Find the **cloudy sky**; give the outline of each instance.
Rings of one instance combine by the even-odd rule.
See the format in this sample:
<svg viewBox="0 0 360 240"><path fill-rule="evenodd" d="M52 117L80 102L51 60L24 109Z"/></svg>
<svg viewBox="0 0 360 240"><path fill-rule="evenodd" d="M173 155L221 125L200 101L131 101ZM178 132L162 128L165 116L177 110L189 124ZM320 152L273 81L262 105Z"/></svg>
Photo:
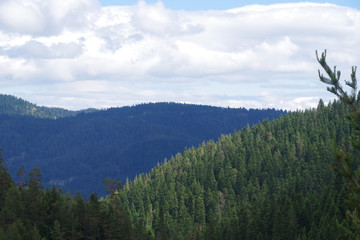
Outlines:
<svg viewBox="0 0 360 240"><path fill-rule="evenodd" d="M360 1L315 1L311 2L270 0L266 1L236 0L181 1L167 0L160 2L155 1L67 0L0 0L0 75L1 93L14 95L40 105L63 107L69 109L81 109L90 107L103 108L163 101L193 103L229 107L299 109L314 107L320 98L328 101L334 98L318 80L317 71L319 67L315 57L315 50L328 50L328 62L342 70L344 80L349 78L351 66L360 66Z"/></svg>

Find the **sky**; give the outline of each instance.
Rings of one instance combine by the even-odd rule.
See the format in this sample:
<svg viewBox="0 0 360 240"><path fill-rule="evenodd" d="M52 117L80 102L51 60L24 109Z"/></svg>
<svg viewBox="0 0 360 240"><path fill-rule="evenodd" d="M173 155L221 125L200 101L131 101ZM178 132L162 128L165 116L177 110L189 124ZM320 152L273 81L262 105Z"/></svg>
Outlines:
<svg viewBox="0 0 360 240"><path fill-rule="evenodd" d="M200 11L205 10L227 10L233 8L238 8L243 6L256 4L265 5L284 3L314 2L319 3L332 3L337 5L350 7L360 9L360 1L356 0L326 0L316 1L282 0L221 0L223 1L215 0L196 0L198 1L190 0L184 0L180 1L172 0L163 0L162 2L167 6L165 7L175 10ZM136 5L138 2L138 0L100 0L102 6L131 5ZM147 3L153 4L159 2L156 0L148 0Z"/></svg>
<svg viewBox="0 0 360 240"><path fill-rule="evenodd" d="M360 66L360 1L275 1L226 0L222 1L181 1L167 0L163 1L57 0L0 0L0 93L14 95L42 106L59 107L75 110L93 107L98 108L118 107L150 102L172 102L191 103L227 107L268 108L295 110L316 107L320 98L327 102L335 98L326 89L325 85L319 81L318 74L319 65L316 60L315 50L321 52L327 49L328 65L336 65L342 72L342 79L349 79L351 66Z"/></svg>

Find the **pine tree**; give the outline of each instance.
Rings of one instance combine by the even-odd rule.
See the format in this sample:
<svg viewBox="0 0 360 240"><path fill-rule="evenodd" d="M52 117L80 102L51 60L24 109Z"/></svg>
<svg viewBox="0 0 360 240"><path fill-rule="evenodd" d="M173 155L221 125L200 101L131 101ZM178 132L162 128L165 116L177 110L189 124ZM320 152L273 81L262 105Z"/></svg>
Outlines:
<svg viewBox="0 0 360 240"><path fill-rule="evenodd" d="M21 189L23 189L25 186L26 188L25 175L26 172L24 167L22 167L20 168L19 169L17 173L17 175L19 178L18 188Z"/></svg>
<svg viewBox="0 0 360 240"><path fill-rule="evenodd" d="M45 238L42 238L37 227L35 225L32 230L32 231L29 232L27 237L28 237L29 240L45 240Z"/></svg>
<svg viewBox="0 0 360 240"><path fill-rule="evenodd" d="M2 151L0 148L0 210L2 207L6 207L4 205L6 193L10 187L10 186L12 182L9 174L7 169L4 165L4 160L2 157Z"/></svg>
<svg viewBox="0 0 360 240"><path fill-rule="evenodd" d="M22 240L26 233L25 230L25 228L21 220L18 220L16 221L10 225L6 232L8 239L17 240Z"/></svg>
<svg viewBox="0 0 360 240"><path fill-rule="evenodd" d="M42 194L42 190L41 181L40 179L41 175L39 168L33 168L32 172L29 175L29 179L27 182L28 188L24 194L25 196L25 213L29 219L31 219L32 222L38 226L42 227L43 225L44 215L45 213L43 211L41 198Z"/></svg>
<svg viewBox="0 0 360 240"><path fill-rule="evenodd" d="M27 184L29 188L29 191L33 192L37 192L42 189L41 178L42 175L39 168L33 168L30 174L29 175L29 179Z"/></svg>
<svg viewBox="0 0 360 240"><path fill-rule="evenodd" d="M64 240L64 233L62 232L60 224L58 220L55 220L54 223L53 228L52 228L50 233L51 237L52 240Z"/></svg>
<svg viewBox="0 0 360 240"><path fill-rule="evenodd" d="M317 60L326 73L328 77L326 77L318 70L320 81L330 86L326 89L335 95L350 108L351 112L347 117L355 130L356 138L352 140L352 145L356 150L360 150L360 117L359 94L357 88L356 67L352 67L351 77L351 81L345 81L345 83L350 89L350 93L346 91L340 82L341 72L334 67L332 71L326 61L326 49L319 57L316 51ZM349 184L351 191L349 194L349 199L352 209L347 210L347 216L349 220L349 224L347 234L353 239L360 239L360 165L354 166L354 161L344 147L341 148L336 151L336 162L333 166L334 170L345 178Z"/></svg>

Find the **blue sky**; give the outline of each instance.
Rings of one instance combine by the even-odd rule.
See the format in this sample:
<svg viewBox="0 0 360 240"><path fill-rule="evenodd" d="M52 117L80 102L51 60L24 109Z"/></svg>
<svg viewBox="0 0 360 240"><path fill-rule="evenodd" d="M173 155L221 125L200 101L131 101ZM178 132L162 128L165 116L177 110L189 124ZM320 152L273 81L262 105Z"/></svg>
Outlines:
<svg viewBox="0 0 360 240"><path fill-rule="evenodd" d="M303 2L305 1L291 0L221 0L199 0L195 1L191 0L165 0L161 2L163 2L166 7L176 10L223 10L232 8L236 8L247 5L254 4L260 4L265 5L277 3L286 3ZM328 3L332 3L337 5L350 7L360 9L360 1L356 0L325 0L321 1L309 1L307 2ZM138 0L102 0L100 1L103 6L122 5L133 5L137 4ZM153 0L151 1L147 0L146 3L155 3L158 2Z"/></svg>
<svg viewBox="0 0 360 240"><path fill-rule="evenodd" d="M161 2L129 1L67 0L40 1L36 0L1 0L0 5L0 75L1 93L14 95L40 105L77 109L93 107L102 108L130 105L149 102L176 102L201 104L226 107L301 109L315 107L321 97L325 102L335 99L318 79L317 72L319 65L316 61L315 51L327 49L329 65L338 65L344 79L349 79L351 66L360 66L360 18L359 1L332 1L328 4L318 1L314 2L286 1L182 1L169 0Z"/></svg>

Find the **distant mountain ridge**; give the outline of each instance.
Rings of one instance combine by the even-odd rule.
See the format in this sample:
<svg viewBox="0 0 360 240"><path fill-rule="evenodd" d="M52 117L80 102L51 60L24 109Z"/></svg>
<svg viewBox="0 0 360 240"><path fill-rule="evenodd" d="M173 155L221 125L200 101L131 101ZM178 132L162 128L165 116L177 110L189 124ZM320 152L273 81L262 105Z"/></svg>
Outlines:
<svg viewBox="0 0 360 240"><path fill-rule="evenodd" d="M0 114L16 115L31 116L41 118L46 118L55 119L61 117L65 117L74 116L80 112L88 112L97 111L94 109L89 109L77 111L73 111L61 108L50 107L38 106L34 104L22 99L11 95L0 94Z"/></svg>
<svg viewBox="0 0 360 240"><path fill-rule="evenodd" d="M43 182L47 185L57 185L72 193L80 192L86 196L94 192L103 193L103 187L101 181L106 178L115 178L123 181L127 178L132 179L135 175L147 172L157 164L183 150L188 147L197 146L203 142L212 139L216 139L222 134L227 134L241 129L247 125L254 125L266 118L271 120L285 114L285 111L270 109L261 110L240 108L236 109L189 104L167 103L150 103L129 107L113 108L88 113L82 112L66 117L57 117L41 118L34 114L0 114L0 146L4 151L5 163L16 182L16 171L23 166L29 173L32 167L39 167L43 175Z"/></svg>

